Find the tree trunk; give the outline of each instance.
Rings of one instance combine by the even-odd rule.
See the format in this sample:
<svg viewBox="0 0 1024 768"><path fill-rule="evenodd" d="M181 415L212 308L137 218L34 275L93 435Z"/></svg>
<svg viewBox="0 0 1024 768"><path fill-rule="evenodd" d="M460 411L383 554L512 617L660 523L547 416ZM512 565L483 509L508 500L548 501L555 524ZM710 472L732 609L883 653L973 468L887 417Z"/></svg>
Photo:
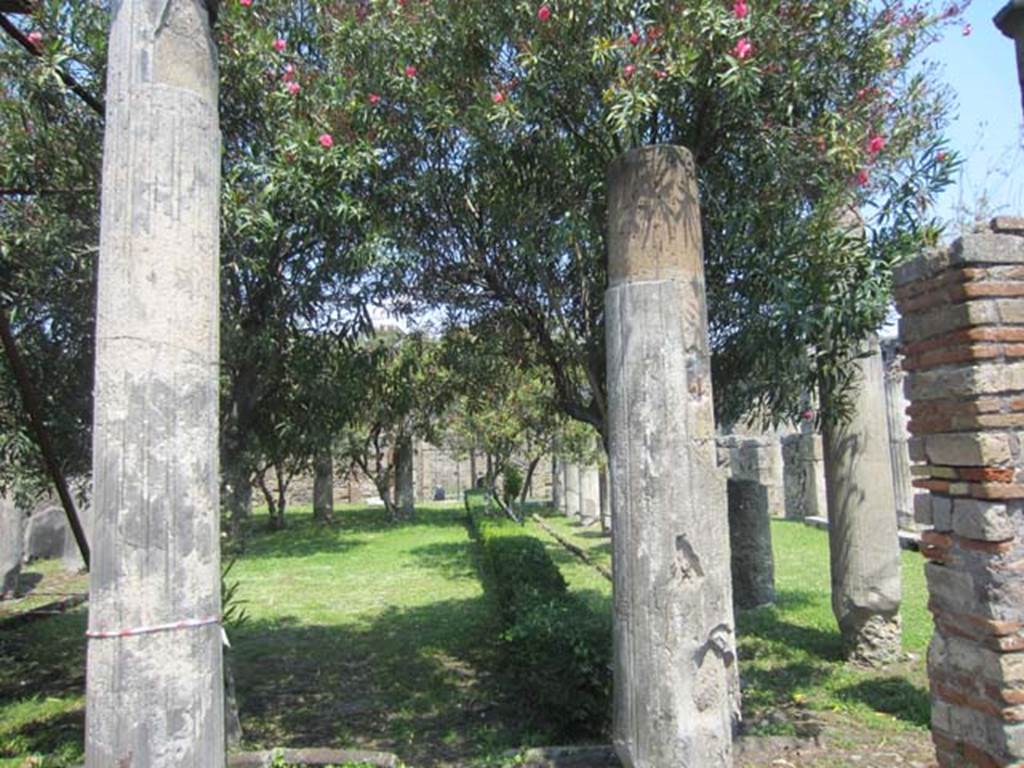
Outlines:
<svg viewBox="0 0 1024 768"><path fill-rule="evenodd" d="M221 636L218 442L219 288L219 196L220 150L217 61L207 5L199 0L125 0L114 4L109 50L96 339L95 411L93 444L94 513L87 669L86 767L224 768L224 689Z"/></svg>
<svg viewBox="0 0 1024 768"><path fill-rule="evenodd" d="M252 473L243 451L237 446L223 451L222 485L223 501L230 524L230 535L237 540L243 533L245 522L251 517L252 499ZM236 441L238 436L233 436L230 441Z"/></svg>
<svg viewBox="0 0 1024 768"><path fill-rule="evenodd" d="M471 448L469 456L470 470L470 479L469 488L474 489L478 487L477 462L476 452L475 448Z"/></svg>
<svg viewBox="0 0 1024 768"><path fill-rule="evenodd" d="M334 480L333 457L329 451L324 451L318 454L314 462L314 489L313 516L315 520L326 523L333 522L333 506L334 502L333 493Z"/></svg>
<svg viewBox="0 0 1024 768"><path fill-rule="evenodd" d="M648 147L630 152L614 162L609 173L609 288L606 294L609 454L613 522L614 632L614 746L625 768L724 768L732 765L732 738L740 707L729 564L729 547L724 483L717 470L709 349L696 176L690 153L676 147Z"/></svg>
<svg viewBox="0 0 1024 768"><path fill-rule="evenodd" d="M837 425L825 424L824 435L826 485L829 519L830 561L833 611L839 624L848 658L859 663L880 664L892 660L900 652L900 556L883 389L881 356L876 338L871 338L866 345L869 355L857 361L854 387L851 393L853 408L849 423Z"/></svg>
<svg viewBox="0 0 1024 768"><path fill-rule="evenodd" d="M415 509L414 458L413 440L411 436L402 435L399 439L396 451L396 499L399 516L406 520L412 519Z"/></svg>
<svg viewBox="0 0 1024 768"><path fill-rule="evenodd" d="M520 496L520 504L524 506L531 490L536 469L542 458L540 455L529 462L525 479Z"/></svg>

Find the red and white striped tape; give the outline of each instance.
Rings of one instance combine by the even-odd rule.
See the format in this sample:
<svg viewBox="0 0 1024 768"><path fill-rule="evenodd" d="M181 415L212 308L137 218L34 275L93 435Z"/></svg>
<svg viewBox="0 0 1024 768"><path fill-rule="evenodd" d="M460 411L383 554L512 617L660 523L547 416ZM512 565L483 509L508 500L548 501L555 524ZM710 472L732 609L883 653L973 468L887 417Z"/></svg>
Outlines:
<svg viewBox="0 0 1024 768"><path fill-rule="evenodd" d="M110 631L86 631L86 637L92 639L104 639L121 638L196 628L220 623L221 619L218 615L201 619L192 619L171 623L133 628Z"/></svg>

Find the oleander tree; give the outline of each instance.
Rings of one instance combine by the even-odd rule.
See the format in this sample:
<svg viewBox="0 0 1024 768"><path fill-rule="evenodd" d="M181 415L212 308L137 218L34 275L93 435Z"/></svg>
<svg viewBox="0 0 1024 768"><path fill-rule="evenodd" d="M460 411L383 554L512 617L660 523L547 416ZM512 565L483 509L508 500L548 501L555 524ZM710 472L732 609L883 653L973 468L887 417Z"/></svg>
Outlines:
<svg viewBox="0 0 1024 768"><path fill-rule="evenodd" d="M81 478L89 471L91 450L94 272L98 247L99 177L102 149L102 117L97 109L104 87L107 16L106 3L71 4L52 2L40 4L31 16L5 17L15 33L0 33L0 191L0 304L40 405L44 424L64 475ZM49 482L7 359L0 363L0 485L32 496Z"/></svg>
<svg viewBox="0 0 1024 768"><path fill-rule="evenodd" d="M351 62L343 81L358 109L349 127L355 136L369 138L389 161L389 174L374 187L372 204L389 226L395 295L411 310L443 309L452 325L517 327L550 371L562 411L605 431L603 295L607 280L605 173L613 158L632 147L665 142L691 149L698 169L718 416L724 422L754 413L773 420L797 415L803 394L840 379L851 349L882 322L889 298L892 268L938 236L928 208L957 162L941 137L949 104L922 56L945 27L958 23L962 7L846 0L821 4L794 0L694 0L685 3L648 0L535 0L495 3L484 0L385 0L381 2L331 2L320 5L327 45ZM861 241L836 224L852 206L866 219L868 236Z"/></svg>

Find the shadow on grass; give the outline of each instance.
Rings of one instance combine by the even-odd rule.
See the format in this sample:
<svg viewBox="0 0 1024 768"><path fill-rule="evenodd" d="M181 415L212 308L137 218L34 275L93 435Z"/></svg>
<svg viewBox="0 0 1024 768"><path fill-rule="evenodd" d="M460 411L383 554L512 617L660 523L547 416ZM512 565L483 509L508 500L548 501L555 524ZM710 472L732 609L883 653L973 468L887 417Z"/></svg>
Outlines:
<svg viewBox="0 0 1024 768"><path fill-rule="evenodd" d="M80 758L82 751L85 713L84 707L73 711L65 712L29 723L15 732L0 737L0 757L8 756L13 757L26 754L38 754L48 756L47 766L55 766L75 765L81 762Z"/></svg>
<svg viewBox="0 0 1024 768"><path fill-rule="evenodd" d="M780 610L790 611L814 605L820 599L815 593L796 590L783 590L777 593L776 605L737 613L737 631L740 638L749 637L772 643L779 644L828 662L839 662L843 660L842 639L837 629L828 631L782 620Z"/></svg>
<svg viewBox="0 0 1024 768"><path fill-rule="evenodd" d="M17 596L28 596L43 580L43 574L37 573L22 573L18 576L16 590Z"/></svg>
<svg viewBox="0 0 1024 768"><path fill-rule="evenodd" d="M475 580L477 576L476 564L471 541L467 540L465 542L449 543L436 543L415 548L408 553L413 556L419 565L435 570L442 574L449 579L470 579Z"/></svg>
<svg viewBox="0 0 1024 768"><path fill-rule="evenodd" d="M411 609L388 609L368 624L302 626L293 616L272 622L251 621L236 633L233 654L244 731L251 746L362 746L397 752L407 762L420 767L461 760L484 752L516 748L525 734L525 721L504 698L496 671L499 667L491 613L484 597L439 602Z"/></svg>
<svg viewBox="0 0 1024 768"><path fill-rule="evenodd" d="M930 727L930 701L928 692L900 677L885 677L866 680L837 690L837 697L847 701L863 703L875 711L891 715L909 724L923 728Z"/></svg>

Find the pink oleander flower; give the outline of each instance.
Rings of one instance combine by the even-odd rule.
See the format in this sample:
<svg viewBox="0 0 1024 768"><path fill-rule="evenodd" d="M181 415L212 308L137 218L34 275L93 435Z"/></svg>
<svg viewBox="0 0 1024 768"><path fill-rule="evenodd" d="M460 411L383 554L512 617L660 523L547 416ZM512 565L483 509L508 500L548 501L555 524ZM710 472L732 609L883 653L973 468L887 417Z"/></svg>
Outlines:
<svg viewBox="0 0 1024 768"><path fill-rule="evenodd" d="M415 66L411 65L407 65L404 71L405 75L410 78L414 78L418 75L418 70Z"/></svg>
<svg viewBox="0 0 1024 768"><path fill-rule="evenodd" d="M252 0L239 0L239 4L244 7L248 7L252 5Z"/></svg>
<svg viewBox="0 0 1024 768"><path fill-rule="evenodd" d="M886 145L886 140L883 136L875 135L869 139L867 146L867 151L873 155L882 151Z"/></svg>
<svg viewBox="0 0 1024 768"><path fill-rule="evenodd" d="M749 9L745 0L736 0L733 5L733 13L736 19L743 20L749 13Z"/></svg>
<svg viewBox="0 0 1024 768"><path fill-rule="evenodd" d="M549 6L545 4L540 7L537 12L537 16L538 20L542 22L546 22L550 19L552 14L551 10Z"/></svg>
<svg viewBox="0 0 1024 768"><path fill-rule="evenodd" d="M753 53L753 46L749 39L744 37L739 40L734 47L732 52L735 57L740 60L747 60Z"/></svg>
<svg viewBox="0 0 1024 768"><path fill-rule="evenodd" d="M662 80L668 77L668 72L663 69L659 69L654 72L655 79Z"/></svg>
<svg viewBox="0 0 1024 768"><path fill-rule="evenodd" d="M949 158L946 152L940 150L936 154L934 159L938 162L943 163Z"/></svg>
<svg viewBox="0 0 1024 768"><path fill-rule="evenodd" d="M282 38L276 38L273 44L273 48L280 53L285 51L287 47L287 42Z"/></svg>
<svg viewBox="0 0 1024 768"><path fill-rule="evenodd" d="M37 31L33 31L27 35L27 39L29 43L38 48L42 43L43 37L41 33Z"/></svg>
<svg viewBox="0 0 1024 768"><path fill-rule="evenodd" d="M965 37L969 37L973 31L972 24L968 23L963 26L962 31L962 35Z"/></svg>
<svg viewBox="0 0 1024 768"><path fill-rule="evenodd" d="M637 66L633 64L629 64L624 67L623 73L626 79L632 78L635 74L637 70Z"/></svg>
<svg viewBox="0 0 1024 768"><path fill-rule="evenodd" d="M856 186L865 186L869 183L870 179L870 175L867 169L863 168L857 172L855 179Z"/></svg>
<svg viewBox="0 0 1024 768"><path fill-rule="evenodd" d="M801 418L806 421L810 421L814 419L814 411L811 409L807 409L801 414Z"/></svg>
<svg viewBox="0 0 1024 768"><path fill-rule="evenodd" d="M320 135L318 140L321 146L325 148L331 148L334 143L332 135L328 133L324 133Z"/></svg>
<svg viewBox="0 0 1024 768"><path fill-rule="evenodd" d="M640 35L636 31L630 32L629 39L630 45L636 46L640 43L641 39Z"/></svg>
<svg viewBox="0 0 1024 768"><path fill-rule="evenodd" d="M381 99L380 95L376 93L370 93L368 96L368 100L370 104L374 106L378 105Z"/></svg>
<svg viewBox="0 0 1024 768"><path fill-rule="evenodd" d="M281 79L286 82L293 81L295 76L293 65L287 64L284 69Z"/></svg>
<svg viewBox="0 0 1024 768"><path fill-rule="evenodd" d="M492 99L493 103L498 104L502 104L505 100L505 94L501 91L497 91L492 94Z"/></svg>
<svg viewBox="0 0 1024 768"><path fill-rule="evenodd" d="M296 95L301 91L301 87L298 83L293 81L294 82L288 82L286 87L288 91L291 95Z"/></svg>

